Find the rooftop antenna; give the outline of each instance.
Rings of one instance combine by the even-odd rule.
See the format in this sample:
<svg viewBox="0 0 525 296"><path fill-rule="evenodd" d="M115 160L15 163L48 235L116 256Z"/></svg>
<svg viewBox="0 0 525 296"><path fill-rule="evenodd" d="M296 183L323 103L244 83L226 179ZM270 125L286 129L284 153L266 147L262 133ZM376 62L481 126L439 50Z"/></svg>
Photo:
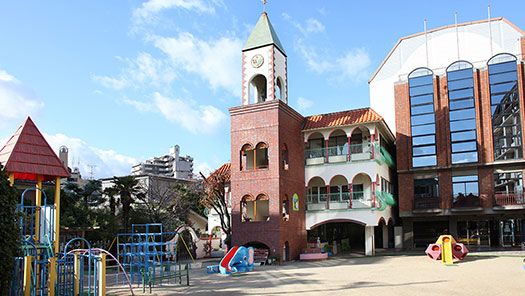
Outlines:
<svg viewBox="0 0 525 296"><path fill-rule="evenodd" d="M266 13L266 8L267 0L262 0L263 8L263 13Z"/></svg>
<svg viewBox="0 0 525 296"><path fill-rule="evenodd" d="M424 22L424 28L425 40L426 58L426 63L427 69L429 66L429 62L428 47L428 43L427 26L427 20L425 17Z"/></svg>
<svg viewBox="0 0 525 296"><path fill-rule="evenodd" d="M94 180L94 170L97 166L98 165L93 165L89 164L86 166L88 166L90 170L89 172L90 176L89 178L90 180Z"/></svg>
<svg viewBox="0 0 525 296"><path fill-rule="evenodd" d="M457 59L460 60L460 54L459 39L458 22L458 14L459 13L455 12L455 29L456 33L457 49Z"/></svg>
<svg viewBox="0 0 525 296"><path fill-rule="evenodd" d="M490 56L493 56L493 52L492 35L491 17L491 11L490 0L488 2L488 21L489 31L490 49Z"/></svg>

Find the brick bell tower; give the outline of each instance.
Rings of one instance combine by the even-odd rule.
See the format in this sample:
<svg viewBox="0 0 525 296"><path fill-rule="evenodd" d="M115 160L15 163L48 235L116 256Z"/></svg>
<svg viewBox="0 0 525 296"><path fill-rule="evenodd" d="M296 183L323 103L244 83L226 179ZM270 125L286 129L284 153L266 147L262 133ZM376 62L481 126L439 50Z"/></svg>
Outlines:
<svg viewBox="0 0 525 296"><path fill-rule="evenodd" d="M288 100L287 55L270 22L267 13L263 12L242 50L242 105L230 109L231 121L231 156L232 166L231 170L232 210L232 245L248 245L268 248L271 255L277 256L284 261L298 258L302 249L306 247L304 160L304 146L301 129L304 118L287 104Z"/></svg>

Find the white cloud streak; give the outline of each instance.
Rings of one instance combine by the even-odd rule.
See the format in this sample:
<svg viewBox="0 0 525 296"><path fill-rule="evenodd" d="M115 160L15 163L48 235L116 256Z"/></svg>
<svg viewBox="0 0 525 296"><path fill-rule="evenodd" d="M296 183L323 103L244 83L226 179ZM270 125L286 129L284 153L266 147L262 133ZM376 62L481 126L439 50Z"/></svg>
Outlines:
<svg viewBox="0 0 525 296"><path fill-rule="evenodd" d="M199 105L195 102L190 100L185 100L174 98L170 98L157 92L154 93L152 101L148 102L127 99L123 102L142 112L156 112L162 114L165 119L171 122L179 125L194 134L210 134L214 132L223 124L227 117L225 113L213 106L209 105Z"/></svg>
<svg viewBox="0 0 525 296"><path fill-rule="evenodd" d="M105 87L116 90L121 90L125 88L136 88L144 86L150 86L157 87L165 85L169 85L172 81L176 79L176 74L174 69L168 64L158 59L154 58L151 54L142 52L134 59L124 59L126 66L117 77L93 75L92 78L94 81L99 83Z"/></svg>
<svg viewBox="0 0 525 296"><path fill-rule="evenodd" d="M216 12L214 7L215 1L209 2L211 1L195 0L150 0L145 2L138 8L133 11L133 20L136 22L150 22L155 20L157 15L163 11L171 9L184 9L190 11L196 11L200 13L207 13L212 14Z"/></svg>
<svg viewBox="0 0 525 296"><path fill-rule="evenodd" d="M149 36L154 45L167 55L175 68L184 70L190 73L196 74L208 83L212 89L224 89L236 96L240 97L240 89L239 85L240 77L240 73L241 51L243 42L237 38L232 38L224 37L209 41L202 40L187 32L183 32L176 37L171 37Z"/></svg>
<svg viewBox="0 0 525 296"><path fill-rule="evenodd" d="M297 102L298 107L302 110L306 110L312 107L314 103L314 102L303 97L298 97Z"/></svg>
<svg viewBox="0 0 525 296"><path fill-rule="evenodd" d="M282 17L292 25L298 30L305 36L309 36L309 35L317 33L321 33L325 31L325 27L323 23L317 19L313 18L309 18L303 23L298 22L293 19L289 14L283 12Z"/></svg>
<svg viewBox="0 0 525 296"><path fill-rule="evenodd" d="M0 70L0 128L4 127L8 121L18 121L28 116L33 115L43 108L44 104L42 100L36 96L35 93L13 76L4 70Z"/></svg>
<svg viewBox="0 0 525 296"><path fill-rule="evenodd" d="M128 175L131 171L131 167L139 162L135 158L121 154L111 149L105 149L91 146L83 140L58 133L53 135L44 134L45 138L56 152L58 152L59 147L63 145L69 148L69 167L79 167L83 178L88 179L90 170L89 164L95 166L93 170L95 178L102 178L116 176Z"/></svg>

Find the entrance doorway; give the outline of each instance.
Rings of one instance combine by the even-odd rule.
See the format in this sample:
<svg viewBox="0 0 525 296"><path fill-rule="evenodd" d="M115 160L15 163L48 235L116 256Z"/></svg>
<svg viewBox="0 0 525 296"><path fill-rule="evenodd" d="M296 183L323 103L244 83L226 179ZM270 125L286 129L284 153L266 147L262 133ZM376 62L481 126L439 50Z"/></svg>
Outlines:
<svg viewBox="0 0 525 296"><path fill-rule="evenodd" d="M316 243L318 238L323 248L331 251L336 250L337 254L342 253L364 253L365 249L365 226L363 225L351 222L329 222L318 226L317 226L308 231L308 242L312 244ZM334 243L336 247L334 250Z"/></svg>
<svg viewBox="0 0 525 296"><path fill-rule="evenodd" d="M490 225L489 221L458 221L457 224L458 238L458 242L465 244L466 246L478 248L491 247L491 232Z"/></svg>
<svg viewBox="0 0 525 296"><path fill-rule="evenodd" d="M521 246L522 243L525 242L524 237L524 233L523 229L524 223L524 219L511 219L503 220L499 221L499 228L500 236L499 238L501 247L516 247Z"/></svg>

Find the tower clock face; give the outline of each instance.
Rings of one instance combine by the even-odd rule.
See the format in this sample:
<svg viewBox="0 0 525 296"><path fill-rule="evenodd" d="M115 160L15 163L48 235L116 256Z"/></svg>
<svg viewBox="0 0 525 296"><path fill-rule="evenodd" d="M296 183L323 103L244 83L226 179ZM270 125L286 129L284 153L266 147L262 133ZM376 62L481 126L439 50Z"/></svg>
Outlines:
<svg viewBox="0 0 525 296"><path fill-rule="evenodd" d="M264 62L264 59L262 55L258 54L257 54L253 56L251 60L252 67L257 68L261 67Z"/></svg>

